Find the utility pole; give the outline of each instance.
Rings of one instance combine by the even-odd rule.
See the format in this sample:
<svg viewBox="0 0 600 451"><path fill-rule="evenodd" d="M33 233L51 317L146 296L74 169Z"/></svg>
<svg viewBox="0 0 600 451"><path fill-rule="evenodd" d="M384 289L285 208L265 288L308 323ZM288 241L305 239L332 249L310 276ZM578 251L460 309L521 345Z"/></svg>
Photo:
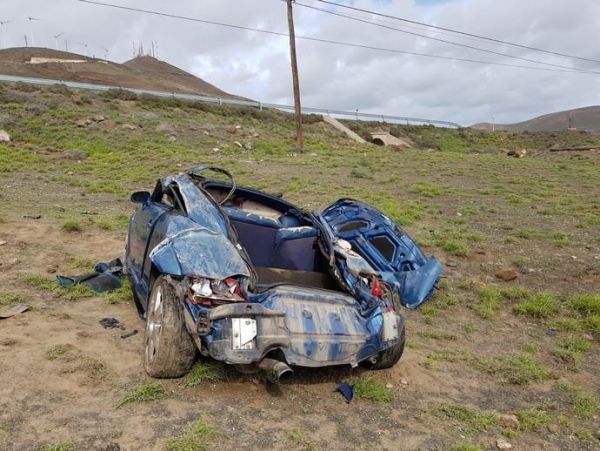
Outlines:
<svg viewBox="0 0 600 451"><path fill-rule="evenodd" d="M302 151L304 147L304 142L302 122L300 91L298 71L296 51L295 33L294 26L293 13L292 0L287 0L287 9L289 32L291 66L292 70L294 98L296 120L297 136L296 134L297 141L297 145L300 151Z"/></svg>

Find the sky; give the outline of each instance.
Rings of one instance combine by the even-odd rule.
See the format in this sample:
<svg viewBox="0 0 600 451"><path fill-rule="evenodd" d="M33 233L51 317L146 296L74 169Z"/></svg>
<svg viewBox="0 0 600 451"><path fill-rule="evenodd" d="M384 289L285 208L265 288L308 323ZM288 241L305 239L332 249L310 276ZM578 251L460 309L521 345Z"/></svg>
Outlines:
<svg viewBox="0 0 600 451"><path fill-rule="evenodd" d="M587 62L491 43L366 14L352 12L314 0L296 0L302 4L360 17L386 26L551 64L598 72L593 74L544 71L438 59L361 48L298 40L298 55L302 101L304 106L446 120L466 125L481 122L511 123L559 110L600 104L600 63ZM64 49L66 44L71 51L122 62L134 57L134 48L150 49L153 41L157 44L158 57L198 76L226 91L260 101L284 104L293 104L288 39L284 37L103 7L74 0L0 0L0 21L12 21L1 27L0 47L24 46L26 35L29 45ZM600 0L333 0L365 9L543 49L599 60ZM465 48L316 11L297 4L295 8L296 35L412 52L552 69L559 68L534 62L527 62ZM285 33L287 29L286 5L280 0L98 0L110 3Z"/></svg>

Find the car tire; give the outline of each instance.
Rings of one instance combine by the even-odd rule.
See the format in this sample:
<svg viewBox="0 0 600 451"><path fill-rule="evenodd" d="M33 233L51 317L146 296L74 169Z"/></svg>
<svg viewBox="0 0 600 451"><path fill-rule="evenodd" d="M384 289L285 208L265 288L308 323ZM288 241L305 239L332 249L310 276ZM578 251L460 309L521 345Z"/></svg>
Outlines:
<svg viewBox="0 0 600 451"><path fill-rule="evenodd" d="M398 342L393 345L392 346L373 357L364 361L363 365L369 369L378 370L390 368L394 366L400 359L403 353L405 346L405 330L403 324Z"/></svg>
<svg viewBox="0 0 600 451"><path fill-rule="evenodd" d="M158 378L172 378L181 377L189 371L194 362L196 349L193 341L186 328L182 312L173 286L165 276L160 276L153 283L146 314L146 327L144 357L145 370L150 376Z"/></svg>

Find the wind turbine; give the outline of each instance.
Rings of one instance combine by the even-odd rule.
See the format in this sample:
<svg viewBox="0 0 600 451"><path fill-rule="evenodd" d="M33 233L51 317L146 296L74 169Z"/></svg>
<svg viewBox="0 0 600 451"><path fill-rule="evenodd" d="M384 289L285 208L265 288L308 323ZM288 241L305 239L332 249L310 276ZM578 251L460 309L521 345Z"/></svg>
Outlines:
<svg viewBox="0 0 600 451"><path fill-rule="evenodd" d="M88 45L87 43L76 42L75 44L80 46L84 47L85 51L84 49L84 55L87 56L86 54Z"/></svg>
<svg viewBox="0 0 600 451"><path fill-rule="evenodd" d="M58 42L58 38L64 34L64 32L62 32L56 35L53 35L53 36L55 40L55 49L58 50L59 50Z"/></svg>
<svg viewBox="0 0 600 451"><path fill-rule="evenodd" d="M2 33L4 25L13 22L11 21L0 21L0 48L2 48Z"/></svg>
<svg viewBox="0 0 600 451"><path fill-rule="evenodd" d="M42 19L38 19L30 16L28 18L30 30L31 40L31 45L35 47L33 30L32 22L35 21L39 21Z"/></svg>
<svg viewBox="0 0 600 451"><path fill-rule="evenodd" d="M104 50L105 54L105 58L104 58L107 62L108 52L109 54L109 49L104 47L100 47Z"/></svg>

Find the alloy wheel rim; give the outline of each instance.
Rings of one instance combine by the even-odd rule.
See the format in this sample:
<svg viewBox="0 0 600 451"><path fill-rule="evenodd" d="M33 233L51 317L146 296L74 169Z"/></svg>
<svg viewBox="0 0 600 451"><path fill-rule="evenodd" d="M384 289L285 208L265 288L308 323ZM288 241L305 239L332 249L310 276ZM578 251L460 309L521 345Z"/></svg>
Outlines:
<svg viewBox="0 0 600 451"><path fill-rule="evenodd" d="M162 287L158 287L152 300L151 309L148 316L146 329L147 343L146 348L147 360L152 363L158 350L160 333L162 325L163 309L163 296Z"/></svg>

